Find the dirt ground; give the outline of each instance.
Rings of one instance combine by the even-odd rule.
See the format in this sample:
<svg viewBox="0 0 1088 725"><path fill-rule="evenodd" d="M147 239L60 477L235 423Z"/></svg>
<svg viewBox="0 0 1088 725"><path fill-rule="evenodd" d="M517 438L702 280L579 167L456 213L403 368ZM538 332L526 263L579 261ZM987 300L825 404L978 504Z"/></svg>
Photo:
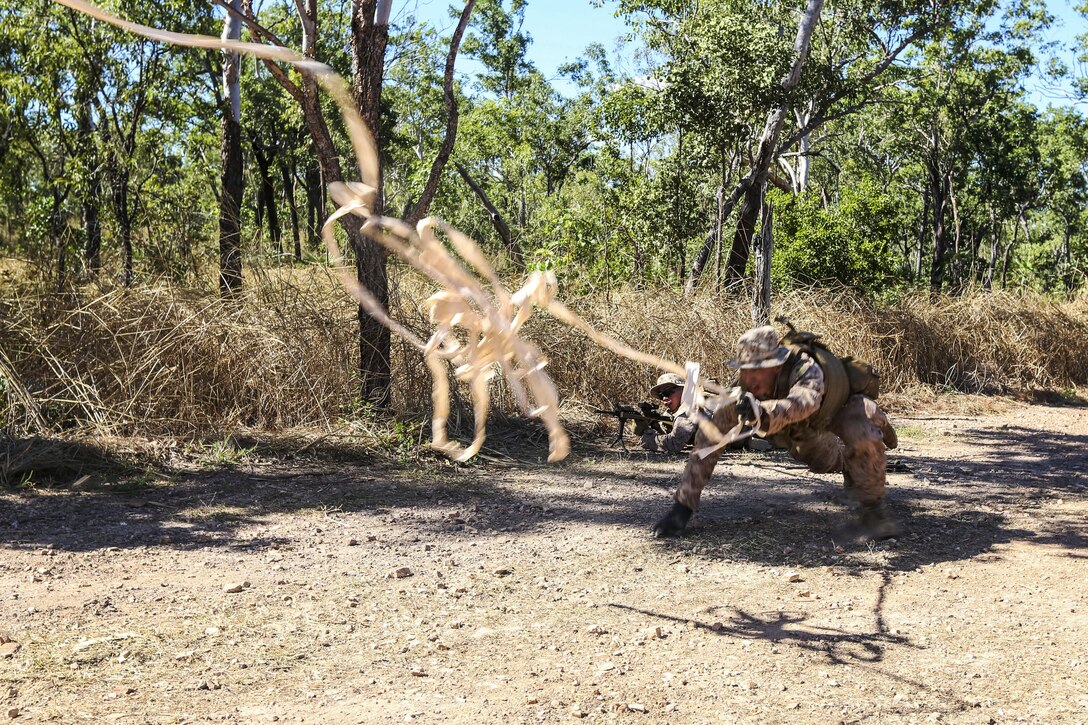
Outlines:
<svg viewBox="0 0 1088 725"><path fill-rule="evenodd" d="M810 474L780 453L729 453L719 466L687 537L674 541L653 541L648 528L667 509L683 460L582 444L566 463L552 466L483 462L465 467L247 458L219 467L178 460L170 472L117 481L89 479L76 487L0 490L0 718L18 722L427 722L924 723L1088 723L1088 409L1007 403L986 415L932 413L896 420L903 446L892 454L890 506L907 531L898 539L871 545L852 539L839 477Z"/></svg>

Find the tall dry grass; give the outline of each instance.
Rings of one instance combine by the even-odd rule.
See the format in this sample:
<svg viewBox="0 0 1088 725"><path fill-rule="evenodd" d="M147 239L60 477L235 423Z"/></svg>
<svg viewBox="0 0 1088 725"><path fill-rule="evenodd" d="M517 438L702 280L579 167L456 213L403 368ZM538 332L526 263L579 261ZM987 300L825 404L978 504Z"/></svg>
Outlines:
<svg viewBox="0 0 1088 725"><path fill-rule="evenodd" d="M0 420L10 430L79 428L114 433L213 435L241 428L273 429L329 425L356 413L357 326L355 308L326 274L316 269L273 271L251 280L242 299L224 302L215 295L164 285L135 290L83 290L55 293L12 284L0 300ZM920 388L995 393L1031 388L1058 389L1088 385L1088 295L1063 304L1029 293L975 293L933 301L921 294L878 305L845 292L820 291L790 293L775 300L775 314L786 314L798 327L822 333L835 350L864 359L882 369L886 391L903 393ZM636 348L678 361L699 360L707 375L726 381L732 376L723 363L733 355L735 339L750 325L747 298L702 295L691 299L671 290L627 291L578 300L572 305L596 327ZM658 373L600 349L581 334L540 313L526 327L526 334L544 350L569 417L585 417L585 405L640 398ZM431 382L421 359L411 348L394 343L394 406L403 412L426 412ZM431 290L411 278L395 279L394 307L402 321L425 337L428 329L421 304ZM498 377L493 390L495 411L514 414L514 401Z"/></svg>

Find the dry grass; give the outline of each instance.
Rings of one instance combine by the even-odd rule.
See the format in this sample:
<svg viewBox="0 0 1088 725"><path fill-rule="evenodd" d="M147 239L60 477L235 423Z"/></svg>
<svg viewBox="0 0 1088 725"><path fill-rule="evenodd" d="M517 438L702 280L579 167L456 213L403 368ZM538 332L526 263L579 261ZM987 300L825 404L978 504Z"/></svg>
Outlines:
<svg viewBox="0 0 1088 725"><path fill-rule="evenodd" d="M268 273L252 281L243 299L228 303L211 294L161 285L141 290L82 290L60 294L14 286L0 301L0 350L8 361L0 371L0 411L9 430L24 431L43 428L91 430L97 433L215 435L241 428L272 430L303 426L326 427L357 413L354 365L357 358L355 307L319 268ZM1032 294L979 293L933 301L922 294L879 306L846 293L811 291L777 298L775 312L787 315L799 328L822 332L835 350L873 362L884 374L886 392L930 397L934 391L1000 393L1039 388L1059 391L1088 384L1088 296L1060 304ZM700 360L709 376L725 381L736 338L749 324L748 301L742 298L705 296L688 299L671 290L614 293L609 301L582 298L573 305L593 325L633 347L677 361ZM567 419L586 418L585 404L640 398L658 372L601 350L581 334L540 313L525 328L549 357L548 371L563 394ZM430 398L430 381L418 352L394 342L395 409L405 412L425 412ZM400 320L425 337L428 331L421 303L432 290L410 279L400 279L394 304ZM495 378L494 402L497 413L514 413L514 403L501 378Z"/></svg>

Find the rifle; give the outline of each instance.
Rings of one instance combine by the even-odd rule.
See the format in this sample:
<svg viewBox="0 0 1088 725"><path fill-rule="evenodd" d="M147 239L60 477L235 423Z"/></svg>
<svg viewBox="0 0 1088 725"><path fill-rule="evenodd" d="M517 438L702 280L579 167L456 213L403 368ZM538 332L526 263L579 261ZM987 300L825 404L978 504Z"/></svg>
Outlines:
<svg viewBox="0 0 1088 725"><path fill-rule="evenodd" d="M656 403L642 402L635 406L619 403L615 403L611 409L595 408L594 412L604 415L616 416L619 422L617 436L609 445L613 446L618 442L626 452L626 446L623 439L627 421L645 422L648 428L660 433L665 433L671 430L673 422L672 416L658 411Z"/></svg>

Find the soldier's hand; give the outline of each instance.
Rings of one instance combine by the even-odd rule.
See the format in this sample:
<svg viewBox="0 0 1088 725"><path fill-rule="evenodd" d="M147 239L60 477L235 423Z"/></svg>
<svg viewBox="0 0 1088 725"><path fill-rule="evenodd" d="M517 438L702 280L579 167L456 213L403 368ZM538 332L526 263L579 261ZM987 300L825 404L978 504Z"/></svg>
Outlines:
<svg viewBox="0 0 1088 725"><path fill-rule="evenodd" d="M649 422L645 419L638 419L634 421L634 434L637 436L642 436L647 430L649 426Z"/></svg>
<svg viewBox="0 0 1088 725"><path fill-rule="evenodd" d="M755 423L757 418L756 412L754 408L753 400L752 396L745 394L737 401L736 408L739 420L744 423L750 425Z"/></svg>

